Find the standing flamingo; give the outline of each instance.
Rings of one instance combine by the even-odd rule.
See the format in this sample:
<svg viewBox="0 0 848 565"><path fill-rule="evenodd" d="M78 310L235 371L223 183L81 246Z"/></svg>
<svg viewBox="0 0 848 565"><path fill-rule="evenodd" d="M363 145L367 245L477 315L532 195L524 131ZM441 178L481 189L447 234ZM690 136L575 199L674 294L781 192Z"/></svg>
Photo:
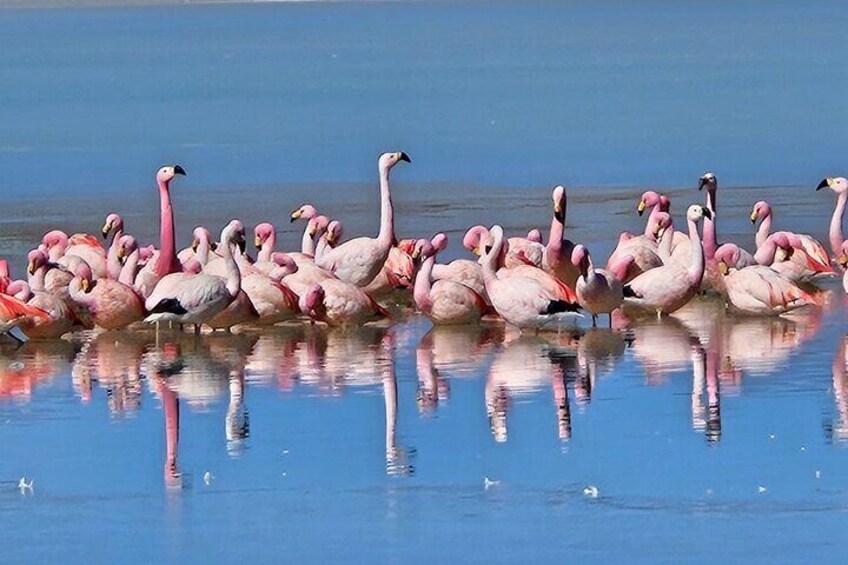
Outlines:
<svg viewBox="0 0 848 565"><path fill-rule="evenodd" d="M540 329L576 315L577 305L572 301L562 300L536 280L525 276L515 275L502 278L497 268L499 258L503 252L504 242L502 226L496 225L489 230L489 244L484 247L485 251L480 259L487 293L495 310L504 320L520 329L532 328Z"/></svg>
<svg viewBox="0 0 848 565"><path fill-rule="evenodd" d="M697 226L698 220L711 215L710 211L698 205L691 205L687 212L687 220L692 250L690 263L685 266L673 261L668 264L650 270L638 276L624 286L625 304L654 312L660 317L663 313L669 314L683 307L696 293L702 282L705 264L703 250Z"/></svg>
<svg viewBox="0 0 848 565"><path fill-rule="evenodd" d="M842 228L842 221L848 199L848 179L841 177L827 177L820 182L816 189L817 191L828 186L837 196L837 200L831 220L829 228L829 239L832 252L835 256L841 254L842 245L844 238Z"/></svg>
<svg viewBox="0 0 848 565"><path fill-rule="evenodd" d="M595 326L598 314L610 314L610 328L612 324L611 313L623 303L623 289L622 284L614 275L603 269L595 269L588 249L582 245L578 245L573 248L571 260L579 270L580 275L576 282L576 293L580 306L591 313L593 326Z"/></svg>
<svg viewBox="0 0 848 565"><path fill-rule="evenodd" d="M145 305L150 314L144 321L151 323L162 321L170 321L182 324L196 324L196 332L201 325L223 310L238 296L241 289L241 276L233 255L233 246L244 246L243 225L234 219L222 230L220 251L226 262L227 279L203 273L185 278L175 279L174 283L166 285L165 289L160 290L159 285L147 300Z"/></svg>
<svg viewBox="0 0 848 565"><path fill-rule="evenodd" d="M362 287L367 286L376 276L384 264L394 241L394 217L389 184L389 172L399 161L412 162L405 152L395 152L382 154L379 160L381 202L381 217L379 234L376 239L365 237L350 240L325 253L320 259L316 257L316 264L332 272L340 279Z"/></svg>
<svg viewBox="0 0 848 565"><path fill-rule="evenodd" d="M447 247L447 237L442 233L438 233L431 241L423 240L418 241L412 255L423 259L415 280L413 295L416 306L423 313L435 324L449 325L454 324L463 324L477 322L489 310L485 299L472 289L458 282L450 280L432 280L432 271L437 258L437 253Z"/></svg>
<svg viewBox="0 0 848 565"><path fill-rule="evenodd" d="M572 262L572 255L575 245L573 241L564 238L567 207L567 198L565 186L559 185L553 189L553 212L548 243L544 250L542 265L544 269L553 274L568 285L574 287L580 273L578 269Z"/></svg>
<svg viewBox="0 0 848 565"><path fill-rule="evenodd" d="M135 288L143 298L149 297L160 280L168 274L180 272L182 267L177 258L176 249L173 209L169 189L172 179L177 175L186 175L185 169L178 165L160 167L156 175L160 198L160 246L158 255L154 261L148 263L140 272L136 281Z"/></svg>

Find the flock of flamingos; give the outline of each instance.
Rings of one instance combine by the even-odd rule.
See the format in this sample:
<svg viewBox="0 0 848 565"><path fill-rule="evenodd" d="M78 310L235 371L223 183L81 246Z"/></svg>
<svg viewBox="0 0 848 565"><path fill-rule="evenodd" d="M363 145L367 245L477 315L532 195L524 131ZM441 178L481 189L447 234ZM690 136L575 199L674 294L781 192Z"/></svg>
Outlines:
<svg viewBox="0 0 848 565"><path fill-rule="evenodd" d="M109 213L101 231L106 247L93 235L50 231L28 255L27 280L11 280L6 262L0 263L0 330L13 336L19 331L34 339L57 338L78 328L120 329L139 322L179 324L225 331L237 325L271 325L300 317L334 326L356 326L391 315L378 301L391 293L409 291L417 309L435 324L473 324L496 316L522 330L558 329L564 321L589 313L594 326L597 316L617 310L661 316L675 312L700 293L716 295L736 312L754 315L779 315L799 308L817 306L817 285L848 265L848 243L842 235L842 218L848 198L848 179L826 177L817 188L831 188L838 196L829 231L830 253L810 235L771 230L771 209L765 201L755 203L749 219L759 223L754 251L717 240L716 176L708 172L701 177L699 189L706 189L706 205L690 205L685 214L686 230L675 230L668 197L649 190L642 195L637 212L649 211L644 234L623 233L605 268L597 268L587 248L565 237L566 189L554 187L551 225L546 245L538 229L523 237L506 237L500 225L471 227L461 243L480 258L438 263L438 254L447 247L447 237L440 232L430 239L396 240L389 172L410 158L401 151L379 156L381 210L378 236L343 240L341 223L319 214L311 204L292 211L291 220L306 221L300 252L277 252L274 225L265 222L254 227L255 259L246 253L246 229L237 219L226 224L217 243L207 228L197 227L191 248L176 250L174 216L169 190L174 178L187 173L178 165L160 167L156 175L161 210L159 247L143 246L126 232L121 216Z"/></svg>

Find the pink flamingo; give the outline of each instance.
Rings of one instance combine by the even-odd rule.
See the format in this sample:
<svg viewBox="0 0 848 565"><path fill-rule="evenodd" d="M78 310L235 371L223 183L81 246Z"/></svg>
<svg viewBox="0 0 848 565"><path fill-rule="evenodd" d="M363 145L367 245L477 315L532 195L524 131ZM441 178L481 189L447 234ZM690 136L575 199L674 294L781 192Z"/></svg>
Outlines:
<svg viewBox="0 0 848 565"><path fill-rule="evenodd" d="M790 232L781 232L787 236L794 250L791 256L778 255L777 259L779 262L790 261L795 264L795 268L799 273L799 278L808 279L820 274L830 274L834 272L830 263L830 259L823 245L809 235ZM758 248L765 242L769 235L773 216L771 206L766 201L759 201L754 205L750 217L752 224L762 220L756 234L756 243Z"/></svg>
<svg viewBox="0 0 848 565"><path fill-rule="evenodd" d="M291 213L290 218L290 222L294 222L298 219L303 219L310 220L319 214L318 213L315 207L309 204L304 204L298 208L294 209Z"/></svg>
<svg viewBox="0 0 848 565"><path fill-rule="evenodd" d="M557 324L566 318L574 317L577 306L574 301L563 300L541 284L538 280L517 274L510 276L504 276L497 269L499 259L504 251L504 239L502 226L496 225L489 230L489 244L484 247L485 251L480 259L487 293L495 310L504 320L520 329L532 328L540 329L553 324ZM511 268L502 271L512 271Z"/></svg>
<svg viewBox="0 0 848 565"><path fill-rule="evenodd" d="M536 267L542 267L545 248L541 243L526 238L516 237L508 238L506 247L507 251L500 263L508 268L524 265L530 265ZM483 243L490 238L489 230L484 226L478 225L470 228L466 233L463 239L463 246L470 251L479 256L483 255Z"/></svg>
<svg viewBox="0 0 848 565"><path fill-rule="evenodd" d="M21 328L27 336L34 339L47 338L57 338L71 330L76 319L75 315L69 306L69 296L67 301L61 293L51 292L46 291L44 280L48 267L47 257L42 250L35 250L30 252L28 256L29 260L30 288L33 296L28 300L28 304L47 314L30 316L21 324Z"/></svg>
<svg viewBox="0 0 848 565"><path fill-rule="evenodd" d="M277 267L267 275L254 272L243 277L242 286L258 316L257 322L266 325L272 325L295 317L300 313L298 296L286 285L280 280L285 276L297 272L298 268L295 262L284 253L275 253L271 259Z"/></svg>
<svg viewBox="0 0 848 565"><path fill-rule="evenodd" d="M381 217L379 234L376 239L365 237L350 240L325 253L314 261L317 265L332 272L340 279L362 287L367 286L377 275L384 264L394 241L394 220L389 181L389 172L399 161L412 162L405 152L395 152L382 154L379 161L381 200Z"/></svg>
<svg viewBox="0 0 848 565"><path fill-rule="evenodd" d="M46 249L49 258L53 262L68 266L67 257L78 257L84 260L91 268L97 278L107 277L106 256L102 247L95 241L96 245L91 245L87 243L71 243L67 235L59 230L53 230L44 235L42 242Z"/></svg>
<svg viewBox="0 0 848 565"><path fill-rule="evenodd" d="M838 258L838 262L844 271L842 280L844 289L848 294L848 242L844 241L842 243L841 252Z"/></svg>
<svg viewBox="0 0 848 565"><path fill-rule="evenodd" d="M829 228L829 239L831 250L834 255L841 253L842 245L844 238L842 228L842 221L848 199L848 179L841 177L827 177L820 182L816 189L817 191L828 186L837 196L837 200L831 220Z"/></svg>
<svg viewBox="0 0 848 565"><path fill-rule="evenodd" d="M692 250L690 262L685 265L673 261L668 264L650 270L638 276L624 286L625 305L655 312L659 318L663 313L669 314L681 308L695 295L701 284L704 273L705 264L703 250L697 226L698 220L711 215L710 211L698 205L691 205L686 213Z"/></svg>
<svg viewBox="0 0 848 565"><path fill-rule="evenodd" d="M588 249L582 245L578 245L573 248L571 261L579 270L580 275L576 282L576 293L580 306L591 313L594 327L599 314L610 314L610 328L612 324L611 313L623 303L623 290L622 283L611 273L602 269L595 269Z"/></svg>
<svg viewBox="0 0 848 565"><path fill-rule="evenodd" d="M389 317L389 313L380 306L361 289L351 283L336 279L328 279L312 286L308 291L301 295L300 302L300 308L303 313L308 315L314 320L326 323L331 326L356 326L372 320Z"/></svg>
<svg viewBox="0 0 848 565"><path fill-rule="evenodd" d="M526 237L527 240L536 243L543 244L543 237L541 232L538 228L534 228L529 230Z"/></svg>
<svg viewBox="0 0 848 565"><path fill-rule="evenodd" d="M85 264L80 264L74 271L75 276L69 286L70 297L77 303L86 308L95 325L107 330L121 329L136 321L140 321L144 316L144 307L141 299L132 287L111 279L94 279L90 267Z"/></svg>
<svg viewBox="0 0 848 565"><path fill-rule="evenodd" d="M438 252L443 251L447 246L447 238L443 232L435 235L431 241L419 240L413 253L416 257L420 256L423 261L416 276L413 295L416 306L423 313L435 324L445 325L475 323L489 310L486 300L472 289L460 283L450 280L432 280L432 271L436 261Z"/></svg>
<svg viewBox="0 0 848 565"><path fill-rule="evenodd" d="M706 187L706 209L710 211L711 217L704 217L703 224L703 244L705 259L708 262L712 262L718 249L717 238L716 213L717 200L716 202L717 184L717 180L713 172L706 172L700 177L698 190L701 191Z"/></svg>
<svg viewBox="0 0 848 565"><path fill-rule="evenodd" d="M144 320L148 323L168 321L184 324L196 324L195 332L199 331L199 325L204 323L223 310L238 296L241 290L241 276L233 255L233 246L244 246L244 229L240 221L232 220L221 233L221 245L220 250L226 262L227 274L226 279L203 273L185 278L178 277L179 272L167 276L175 278L165 286L164 290L160 289L161 283L146 301L145 307L151 314Z"/></svg>
<svg viewBox="0 0 848 565"><path fill-rule="evenodd" d="M553 201L553 212L548 243L544 250L542 265L544 269L553 274L568 285L573 288L580 274L578 269L572 262L572 255L575 245L573 241L564 238L566 214L567 210L567 198L565 186L559 185L553 189L552 197Z"/></svg>
<svg viewBox="0 0 848 565"><path fill-rule="evenodd" d="M452 280L468 287L488 301L485 289L482 272L482 268L479 263L470 260L462 259L457 259L446 264L434 264L432 271L432 279L436 281L441 280Z"/></svg>
<svg viewBox="0 0 848 565"><path fill-rule="evenodd" d="M28 319L39 318L45 318L49 315L38 308L31 306L16 298L6 294L0 293L0 333L8 335L19 341L22 341L11 332L23 323Z"/></svg>
<svg viewBox="0 0 848 565"><path fill-rule="evenodd" d="M177 257L176 248L173 209L169 189L171 180L177 175L186 175L185 169L178 165L161 167L157 172L156 177L160 198L160 245L159 252L155 260L148 263L139 273L135 286L139 294L145 299L150 296L161 279L167 275L180 272L183 268Z"/></svg>
<svg viewBox="0 0 848 565"><path fill-rule="evenodd" d="M211 259L221 257L215 253L217 246L212 239L211 231L202 226L194 228L193 234L193 238L191 246L180 251L177 256L179 261L183 267L191 260L195 259L204 267Z"/></svg>
<svg viewBox="0 0 848 565"><path fill-rule="evenodd" d="M654 268L661 266L663 262L657 252L657 244L653 233L657 220L657 215L661 212L667 212L670 205L668 198L653 191L647 191L643 194L637 207L637 211L641 217L647 207L651 208L644 234L636 235L626 232L620 234L618 243L615 249L608 259L606 267L607 272L616 273L622 282L628 282L637 276Z"/></svg>
<svg viewBox="0 0 848 565"><path fill-rule="evenodd" d="M402 250L400 245L394 245L390 250L386 261L377 276L363 290L368 294L372 296L384 295L397 290L407 290L413 287L414 269L414 261L409 251Z"/></svg>
<svg viewBox="0 0 848 565"><path fill-rule="evenodd" d="M783 275L766 266L758 265L736 268L739 255L738 250L725 243L717 252L715 257L719 269L725 277L725 286L729 302L734 309L740 312L761 315L779 315L804 306L815 304L815 299Z"/></svg>
<svg viewBox="0 0 848 565"><path fill-rule="evenodd" d="M116 281L119 277L122 266L117 254L120 239L124 234L124 224L121 216L115 213L110 213L106 218L105 222L101 230L101 233L104 239L108 239L111 233L112 238L107 251L106 262L106 270L108 278Z"/></svg>

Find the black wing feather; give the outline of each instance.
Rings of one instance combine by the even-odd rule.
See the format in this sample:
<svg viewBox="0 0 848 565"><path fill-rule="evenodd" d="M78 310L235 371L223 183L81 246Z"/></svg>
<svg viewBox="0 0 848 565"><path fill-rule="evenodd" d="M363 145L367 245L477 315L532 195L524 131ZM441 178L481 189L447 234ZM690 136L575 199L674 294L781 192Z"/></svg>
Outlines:
<svg viewBox="0 0 848 565"><path fill-rule="evenodd" d="M150 314L163 313L172 313L178 315L183 315L187 313L187 311L180 303L178 299L174 298L165 298L158 303L154 308L150 310Z"/></svg>

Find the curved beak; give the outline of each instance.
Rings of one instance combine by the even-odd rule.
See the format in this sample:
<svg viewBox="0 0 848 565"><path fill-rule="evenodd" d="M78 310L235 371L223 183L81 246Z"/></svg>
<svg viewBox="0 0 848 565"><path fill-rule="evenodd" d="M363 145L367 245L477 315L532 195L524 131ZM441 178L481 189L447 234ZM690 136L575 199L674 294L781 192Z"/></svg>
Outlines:
<svg viewBox="0 0 848 565"><path fill-rule="evenodd" d="M410 256L414 260L418 258L421 254L421 250L417 247L415 248L414 248Z"/></svg>
<svg viewBox="0 0 848 565"><path fill-rule="evenodd" d="M642 215L646 208L646 205L643 199L642 201L640 201L637 207L637 211L640 216Z"/></svg>
<svg viewBox="0 0 848 565"><path fill-rule="evenodd" d="M31 260L28 263L27 271L29 275L34 275L34 274L36 270L36 266L35 261Z"/></svg>
<svg viewBox="0 0 848 565"><path fill-rule="evenodd" d="M111 230L111 224L106 223L101 229L101 233L103 238L106 239L108 236Z"/></svg>
<svg viewBox="0 0 848 565"><path fill-rule="evenodd" d="M214 252L215 251L217 250L218 246L219 245L215 242L211 242L210 245L210 250Z"/></svg>
<svg viewBox="0 0 848 565"><path fill-rule="evenodd" d="M302 216L302 212L298 209L292 211L290 217L290 222L294 222Z"/></svg>
<svg viewBox="0 0 848 565"><path fill-rule="evenodd" d="M658 226L655 230L654 232L654 236L656 240L660 240L663 236L666 231L666 229Z"/></svg>
<svg viewBox="0 0 848 565"><path fill-rule="evenodd" d="M332 244L335 243L335 237L333 233L331 232L330 232L326 234L326 241L328 244Z"/></svg>
<svg viewBox="0 0 848 565"><path fill-rule="evenodd" d="M479 257L482 256L482 251L480 246L478 245L472 249L472 253L477 256Z"/></svg>
<svg viewBox="0 0 848 565"><path fill-rule="evenodd" d="M700 178L699 183L698 189L700 192L707 183L707 181L704 177Z"/></svg>
<svg viewBox="0 0 848 565"><path fill-rule="evenodd" d="M91 287L90 281L86 278L82 278L81 284L82 290L86 293L88 293Z"/></svg>
<svg viewBox="0 0 848 565"><path fill-rule="evenodd" d="M179 165L175 165L174 168L174 173L177 174L181 175L186 176L186 171Z"/></svg>
<svg viewBox="0 0 848 565"><path fill-rule="evenodd" d="M404 161L411 164L411 160L409 156L404 152L400 152L399 159L400 161Z"/></svg>
<svg viewBox="0 0 848 565"><path fill-rule="evenodd" d="M259 236L255 236L254 243L254 244L257 249L261 249L263 245L263 241L262 240Z"/></svg>
<svg viewBox="0 0 848 565"><path fill-rule="evenodd" d="M823 189L821 188L830 187L832 183L832 178L828 177L824 179L818 184L818 185L816 189L817 191Z"/></svg>
<svg viewBox="0 0 848 565"><path fill-rule="evenodd" d="M728 274L729 270L727 263L723 260L720 260L718 264L719 271L723 276Z"/></svg>
<svg viewBox="0 0 848 565"><path fill-rule="evenodd" d="M752 211L752 212L750 215L750 220L752 224L756 223L756 222L758 218L758 212L756 211Z"/></svg>
<svg viewBox="0 0 848 565"><path fill-rule="evenodd" d="M126 252L124 247L122 246L120 247L119 247L116 253L117 258L120 260L124 259L125 255L126 257Z"/></svg>
<svg viewBox="0 0 848 565"><path fill-rule="evenodd" d="M712 220L714 216L713 215L713 214L709 209L705 208L703 210L703 216L708 219Z"/></svg>
<svg viewBox="0 0 848 565"><path fill-rule="evenodd" d="M554 216L557 221L564 224L565 218L564 208L560 203L556 203L554 207Z"/></svg>
<svg viewBox="0 0 848 565"><path fill-rule="evenodd" d="M199 246L199 242L197 239L193 239L191 247L192 251L196 253Z"/></svg>

